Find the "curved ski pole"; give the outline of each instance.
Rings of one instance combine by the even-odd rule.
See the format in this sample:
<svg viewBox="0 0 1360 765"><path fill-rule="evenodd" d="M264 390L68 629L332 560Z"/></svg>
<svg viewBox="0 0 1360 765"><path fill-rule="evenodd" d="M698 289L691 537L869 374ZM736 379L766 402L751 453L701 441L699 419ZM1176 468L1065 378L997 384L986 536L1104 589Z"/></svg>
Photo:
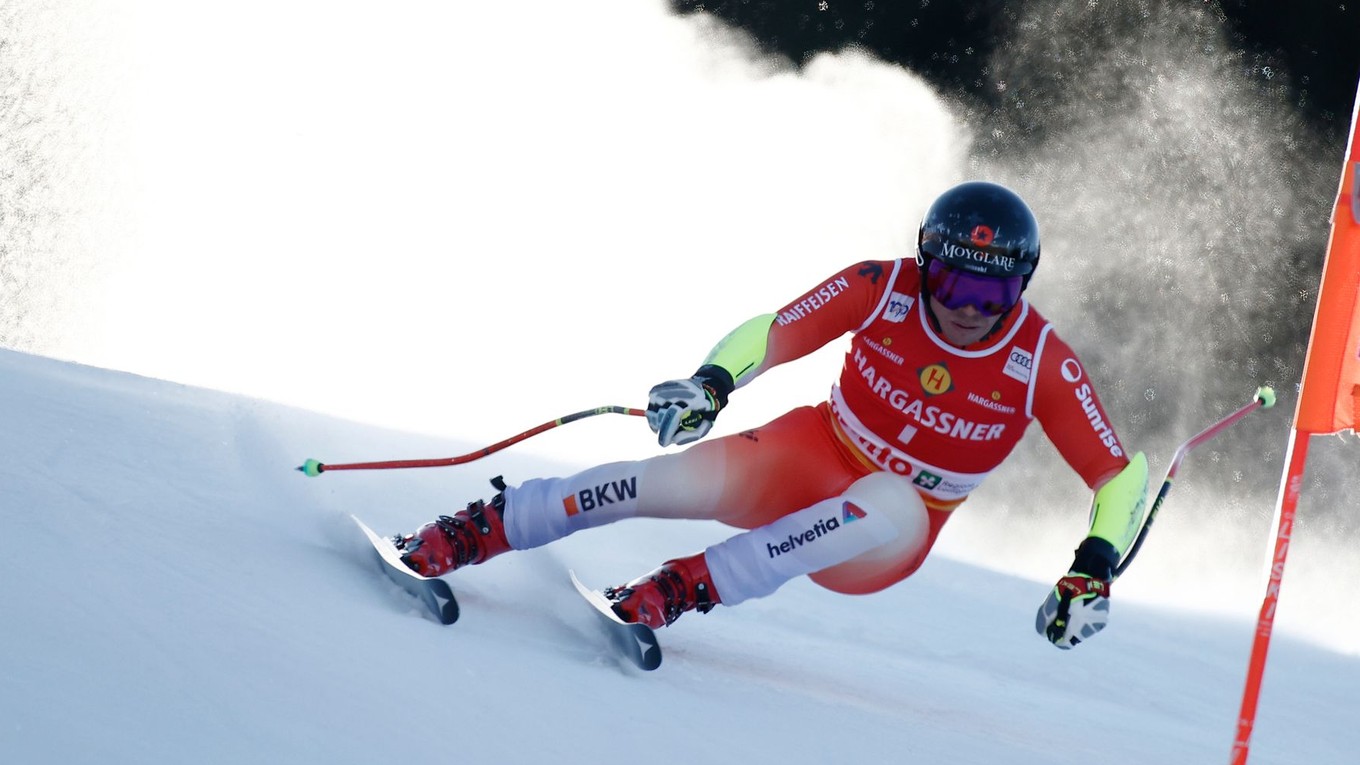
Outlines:
<svg viewBox="0 0 1360 765"><path fill-rule="evenodd" d="M1189 452L1220 433L1256 409L1269 409L1275 404L1275 393L1268 385L1257 389L1252 402L1228 415L1216 423L1210 426L1180 445L1174 455L1166 477L1151 507L1143 521L1141 529L1124 558L1115 569L1112 581L1122 575L1135 557L1142 545L1170 489L1179 466Z"/></svg>
<svg viewBox="0 0 1360 765"><path fill-rule="evenodd" d="M371 470L452 466L474 461L551 429L582 419L602 414L614 413L645 417L645 410L618 406L604 406L573 413L542 424L531 429L468 454L447 458L423 459L357 463L329 464L313 459L308 459L296 469L308 476L314 477L324 472L343 470Z"/></svg>

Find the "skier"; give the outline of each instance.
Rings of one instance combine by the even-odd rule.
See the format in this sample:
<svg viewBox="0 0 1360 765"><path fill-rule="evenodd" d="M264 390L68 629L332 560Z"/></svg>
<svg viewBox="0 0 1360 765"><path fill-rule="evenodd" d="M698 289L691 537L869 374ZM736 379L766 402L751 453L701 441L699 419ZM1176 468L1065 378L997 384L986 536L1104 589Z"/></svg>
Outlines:
<svg viewBox="0 0 1360 765"><path fill-rule="evenodd" d="M920 225L915 259L860 262L837 273L775 313L754 317L721 339L694 375L651 388L646 418L662 447L694 443L707 434L732 393L765 371L853 333L840 379L825 402L793 409L765 425L653 458L605 464L568 477L533 479L513 487L493 478L497 495L394 539L408 567L434 577L515 550L538 547L581 530L636 516L717 520L746 531L688 557L679 558L604 594L622 619L659 629L689 610L705 611L768 595L800 574L837 593L860 594L878 591L910 576L920 566L947 519L1016 446L1030 420L1036 418L1067 463L1095 491L1088 534L1076 549L1074 561L1040 607L1035 627L1059 648L1070 648L1105 627L1112 571L1138 531L1146 496L1147 464L1142 452L1128 458L1077 356L1023 295L1040 259L1039 229L1030 208L1012 190L987 182L968 182L947 190L930 206Z"/></svg>

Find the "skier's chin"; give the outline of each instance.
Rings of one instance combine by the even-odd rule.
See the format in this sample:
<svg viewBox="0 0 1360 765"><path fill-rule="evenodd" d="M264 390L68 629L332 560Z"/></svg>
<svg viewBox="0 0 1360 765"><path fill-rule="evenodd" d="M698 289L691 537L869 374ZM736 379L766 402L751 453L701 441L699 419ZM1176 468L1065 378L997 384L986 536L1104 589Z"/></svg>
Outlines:
<svg viewBox="0 0 1360 765"><path fill-rule="evenodd" d="M963 347L979 341L986 333L988 325L974 325L947 319L940 324L947 342L957 346Z"/></svg>

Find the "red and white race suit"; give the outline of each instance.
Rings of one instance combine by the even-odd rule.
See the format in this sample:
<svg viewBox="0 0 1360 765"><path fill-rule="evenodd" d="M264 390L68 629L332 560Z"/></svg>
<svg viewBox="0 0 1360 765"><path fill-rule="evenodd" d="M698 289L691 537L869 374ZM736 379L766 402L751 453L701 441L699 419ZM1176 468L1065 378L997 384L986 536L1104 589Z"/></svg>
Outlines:
<svg viewBox="0 0 1360 765"><path fill-rule="evenodd" d="M770 333L766 367L800 357L849 331L855 333L838 383L828 401L837 428L874 467L910 477L935 507L959 503L1011 453L1031 420L1037 418L1060 453L1089 486L1123 467L1128 460L1075 353L1028 302L1022 299L1001 329L975 347L961 349L946 343L931 327L920 293L919 273L914 264L893 261L862 263L846 269L780 311Z"/></svg>
<svg viewBox="0 0 1360 765"><path fill-rule="evenodd" d="M924 498L930 525L923 539L900 539L887 565L833 566L811 573L812 580L841 593L874 592L906 577L919 566L950 513L1012 452L1031 420L1037 419L1063 458L1092 487L1123 469L1129 461L1077 356L1033 306L1023 299L990 336L967 349L949 345L932 327L921 297L919 272L913 261L864 261L840 271L779 310L769 329L764 357L753 371L731 370L742 384L769 368L798 358L853 332L841 376L825 402L795 409L751 431L699 442L681 453L600 466L567 478L535 479L507 492L506 528L511 545L521 549L543 544L575 531L632 516L714 519L745 529L759 529L823 501L841 497L856 480L881 470L901 477ZM824 524L806 537L826 547L850 542L850 534L823 534ZM780 524L777 539L803 539Z"/></svg>

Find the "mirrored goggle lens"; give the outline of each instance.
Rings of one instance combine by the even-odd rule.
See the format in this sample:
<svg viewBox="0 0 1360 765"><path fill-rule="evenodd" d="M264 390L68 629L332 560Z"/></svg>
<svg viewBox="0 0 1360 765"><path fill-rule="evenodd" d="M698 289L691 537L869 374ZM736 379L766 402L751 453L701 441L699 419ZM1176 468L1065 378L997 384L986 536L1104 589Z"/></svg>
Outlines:
<svg viewBox="0 0 1360 765"><path fill-rule="evenodd" d="M956 270L937 260L932 259L927 268L927 288L932 296L948 310L956 310L971 304L980 312L987 315L998 315L1008 310L1017 303L1022 291L1023 277L989 277Z"/></svg>

